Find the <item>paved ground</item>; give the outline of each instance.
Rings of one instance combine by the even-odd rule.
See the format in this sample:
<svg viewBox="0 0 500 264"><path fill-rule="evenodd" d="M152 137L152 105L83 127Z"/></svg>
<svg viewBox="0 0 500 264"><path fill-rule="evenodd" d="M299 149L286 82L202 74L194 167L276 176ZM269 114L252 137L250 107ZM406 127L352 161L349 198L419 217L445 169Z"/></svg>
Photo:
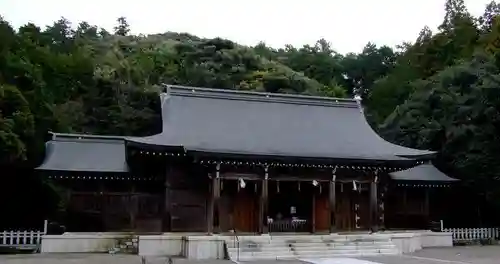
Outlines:
<svg viewBox="0 0 500 264"><path fill-rule="evenodd" d="M134 255L128 255L90 254L52 254L48 255L40 254L35 254L33 255L27 255L5 256L0 255L0 264L169 264L167 258L153 257L147 258L143 263L141 257ZM172 264L234 264L233 262L221 260L207 261L192 261L181 259L175 259Z"/></svg>
<svg viewBox="0 0 500 264"><path fill-rule="evenodd" d="M356 258L367 261L366 264L496 264L500 263L500 246L475 246L473 247L461 247L437 249L426 249L410 255L398 256L370 257ZM28 255L0 255L0 264L169 264L167 258L147 258L143 263L140 257L131 255L86 254L59 254L55 255L33 254ZM191 261L180 259L175 259L172 264L230 264L233 262L227 261ZM305 262L297 261L259 261L251 264L302 264ZM348 261L329 262L336 264L365 264Z"/></svg>
<svg viewBox="0 0 500 264"><path fill-rule="evenodd" d="M382 257L362 258L364 259L385 264L436 264L440 263L453 264L496 264L500 263L500 246L472 246L468 247L460 247L436 249L425 249L409 255L394 257Z"/></svg>

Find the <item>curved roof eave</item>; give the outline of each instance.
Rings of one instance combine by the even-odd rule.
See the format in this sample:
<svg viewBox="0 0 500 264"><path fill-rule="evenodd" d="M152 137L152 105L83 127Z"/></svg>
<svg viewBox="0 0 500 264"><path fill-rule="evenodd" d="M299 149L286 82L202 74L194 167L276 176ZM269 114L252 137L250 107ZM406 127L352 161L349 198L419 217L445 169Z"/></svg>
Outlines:
<svg viewBox="0 0 500 264"><path fill-rule="evenodd" d="M365 124L378 139L384 142L384 144L394 151L394 155L401 157L408 158L417 159L421 160L422 159L430 159L434 158L437 153L436 151L417 149L407 147L395 144L385 139L378 134L370 125L367 120L363 109L360 109L361 115L363 116Z"/></svg>
<svg viewBox="0 0 500 264"><path fill-rule="evenodd" d="M406 170L398 171L389 173L390 177L394 180L401 181L424 181L447 182L455 182L460 180L450 177L439 170L431 164L427 163L410 168Z"/></svg>
<svg viewBox="0 0 500 264"><path fill-rule="evenodd" d="M126 137L125 140L127 146L131 146L140 148L149 149L160 151L164 151L179 152L185 153L187 151L186 148L181 145L174 144L170 144L161 140L163 137L161 133L152 136L142 137ZM158 144L158 142L162 142L162 144Z"/></svg>
<svg viewBox="0 0 500 264"><path fill-rule="evenodd" d="M433 159L437 155L437 151L423 150L408 148L393 144L389 142L389 144L391 144L398 148L404 148L404 154L399 154L402 152L396 152L395 156L420 160L424 160Z"/></svg>
<svg viewBox="0 0 500 264"><path fill-rule="evenodd" d="M395 156L387 157L352 157L338 156L312 155L295 156L284 153L277 153L273 154L265 153L249 153L229 151L219 150L187 149L187 154L192 156L205 157L217 159L231 158L240 159L250 159L274 161L279 161L287 163L300 163L304 162L309 163L316 163L338 165L355 165L366 166L375 165L396 167L403 168L409 168L417 165L418 161L413 159L409 159Z"/></svg>
<svg viewBox="0 0 500 264"><path fill-rule="evenodd" d="M228 159L234 158L239 159L273 160L287 162L305 162L329 164L341 165L358 164L394 166L394 167L407 168L415 166L418 161L414 159L396 156L364 157L360 156L351 156L347 157L342 155L334 156L330 156L318 153L306 155L298 155L291 153L251 153L239 151L216 149L204 149L187 147L179 145L160 145L154 144L156 139L162 134L159 134L148 137L142 138L127 138L127 145L147 149L159 151L167 151L185 153L192 156Z"/></svg>

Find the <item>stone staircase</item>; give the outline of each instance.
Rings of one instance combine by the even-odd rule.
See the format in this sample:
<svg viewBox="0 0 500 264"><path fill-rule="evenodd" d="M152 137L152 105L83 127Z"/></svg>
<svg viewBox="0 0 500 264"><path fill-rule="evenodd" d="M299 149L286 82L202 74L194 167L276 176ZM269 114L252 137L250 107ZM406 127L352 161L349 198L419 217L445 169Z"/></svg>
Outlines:
<svg viewBox="0 0 500 264"><path fill-rule="evenodd" d="M361 256L384 255L396 255L400 253L395 245L389 236L376 234L348 235L333 235L279 235L271 236L267 235L257 236L252 236L226 237L226 243L227 251L230 260L237 261L246 261L278 259L280 260L295 259L306 259Z"/></svg>
<svg viewBox="0 0 500 264"><path fill-rule="evenodd" d="M129 237L117 239L113 248L110 248L108 252L111 254L137 254L138 252L138 237L136 236L131 236Z"/></svg>

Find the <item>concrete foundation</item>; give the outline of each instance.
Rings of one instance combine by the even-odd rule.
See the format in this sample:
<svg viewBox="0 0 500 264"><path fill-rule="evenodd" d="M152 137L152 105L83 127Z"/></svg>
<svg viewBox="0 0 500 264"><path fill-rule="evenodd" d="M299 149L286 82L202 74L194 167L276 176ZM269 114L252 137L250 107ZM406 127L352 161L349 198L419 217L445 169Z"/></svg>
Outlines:
<svg viewBox="0 0 500 264"><path fill-rule="evenodd" d="M182 257L199 260L206 259L222 259L227 258L227 252L225 244L231 247L232 243L236 243L237 238L233 236L211 235L200 235L168 233L160 235L143 235L137 236L138 240L138 254L144 256L173 256ZM117 241L129 238L130 240L131 234L118 233L67 233L62 235L47 235L42 238L41 252L46 253L92 253L107 252L116 245ZM353 238L359 239L360 236L365 240L372 238L385 239L392 242L400 253L411 253L425 248L440 247L449 247L453 246L452 233L421 231L403 231L399 232L391 231L386 231L372 234L341 235L337 234L325 235L321 235L322 239L338 239L345 236L346 241ZM268 241L279 239L279 235L258 235L254 236L239 236L237 240L246 240L251 239L257 241L264 240ZM315 235L298 235L295 237L310 238L319 237Z"/></svg>
<svg viewBox="0 0 500 264"><path fill-rule="evenodd" d="M453 238L452 233L442 232L433 232L426 230L421 230L419 231L388 231L378 233L390 236L391 240L397 247L401 253L411 253L415 252L424 248L441 247L453 247Z"/></svg>
<svg viewBox="0 0 500 264"><path fill-rule="evenodd" d="M66 233L62 235L45 235L42 237L41 250L42 253L104 253L114 249L121 241L131 239L138 239L133 234L125 233L119 233L105 232L103 233Z"/></svg>

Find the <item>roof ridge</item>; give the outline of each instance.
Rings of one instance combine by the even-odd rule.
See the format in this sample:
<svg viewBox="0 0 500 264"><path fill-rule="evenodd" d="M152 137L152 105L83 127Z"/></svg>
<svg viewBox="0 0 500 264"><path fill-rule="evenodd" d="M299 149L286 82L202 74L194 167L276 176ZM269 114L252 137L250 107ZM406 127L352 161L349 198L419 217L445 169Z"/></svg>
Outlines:
<svg viewBox="0 0 500 264"><path fill-rule="evenodd" d="M350 107L359 107L359 101L355 99L345 98L340 98L317 96L303 95L272 93L249 91L234 90L228 89L220 89L199 87L185 86L179 85L161 84L164 88L163 92L170 95L211 98L234 100L256 101L278 103L289 103L311 105L333 106Z"/></svg>
<svg viewBox="0 0 500 264"><path fill-rule="evenodd" d="M93 138L56 138L58 139L53 139L47 142L48 143L50 142L55 143L59 143L86 144L95 144L116 145L125 145L125 140L121 139L113 139Z"/></svg>
<svg viewBox="0 0 500 264"><path fill-rule="evenodd" d="M83 134L63 133L57 133L49 131L49 134L53 135L52 136L52 140L65 139L80 139L109 140L124 140L128 137L122 136L118 136L110 135L112 136L106 135L101 135Z"/></svg>

